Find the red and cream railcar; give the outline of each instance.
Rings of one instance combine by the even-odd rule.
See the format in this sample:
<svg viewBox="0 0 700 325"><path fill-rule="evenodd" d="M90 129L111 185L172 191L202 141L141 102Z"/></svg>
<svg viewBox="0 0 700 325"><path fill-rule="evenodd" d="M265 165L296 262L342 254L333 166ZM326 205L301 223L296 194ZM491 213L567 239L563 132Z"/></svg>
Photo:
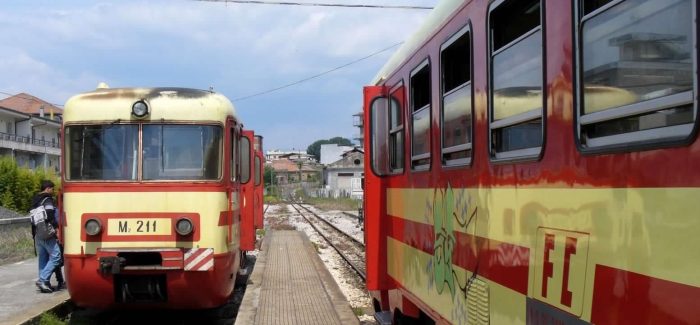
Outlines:
<svg viewBox="0 0 700 325"><path fill-rule="evenodd" d="M78 306L104 308L146 303L163 308L210 308L224 304L233 290L240 259L240 185L244 164L240 162L239 150L242 129L231 102L224 96L208 91L178 88L133 88L117 89L99 88L95 91L73 96L65 105L63 132L63 166L62 229L65 248L65 264L70 297Z"/></svg>
<svg viewBox="0 0 700 325"><path fill-rule="evenodd" d="M700 323L700 253L700 219L695 213L700 210L700 143L697 139L698 113L698 4L692 0L475 0L441 2L418 33L404 44L364 91L366 164L364 202L367 269L367 283L381 322L409 317L422 321L467 324L567 323L694 324Z"/></svg>

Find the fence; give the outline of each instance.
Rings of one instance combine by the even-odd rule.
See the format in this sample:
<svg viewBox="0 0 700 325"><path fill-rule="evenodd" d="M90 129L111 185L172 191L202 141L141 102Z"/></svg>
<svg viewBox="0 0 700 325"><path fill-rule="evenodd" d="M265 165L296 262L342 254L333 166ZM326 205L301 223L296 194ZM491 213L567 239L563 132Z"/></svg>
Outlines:
<svg viewBox="0 0 700 325"><path fill-rule="evenodd" d="M15 134L11 134L5 133L0 132L0 139L22 143L27 143L41 146L59 148L59 141L49 141L38 139L33 139L29 137L19 136Z"/></svg>

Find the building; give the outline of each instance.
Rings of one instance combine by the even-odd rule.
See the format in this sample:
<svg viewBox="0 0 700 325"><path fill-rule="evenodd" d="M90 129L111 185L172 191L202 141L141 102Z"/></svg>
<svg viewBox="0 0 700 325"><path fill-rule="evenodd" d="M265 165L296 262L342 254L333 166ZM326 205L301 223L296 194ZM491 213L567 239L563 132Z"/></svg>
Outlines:
<svg viewBox="0 0 700 325"><path fill-rule="evenodd" d="M363 117L363 113L361 110L360 112L353 114L353 126L358 128L359 132L359 133L353 135L353 140L356 140L359 144L360 148L364 146L364 132Z"/></svg>
<svg viewBox="0 0 700 325"><path fill-rule="evenodd" d="M25 93L21 93L16 95L0 100L0 155L12 157L18 165L34 169L41 168L60 172L60 133L62 110L50 103Z"/></svg>
<svg viewBox="0 0 700 325"><path fill-rule="evenodd" d="M312 164L284 159L279 159L271 162L269 164L273 169L273 179L275 185L283 185L292 183L305 182L314 182L318 181L320 175L319 170L312 165Z"/></svg>
<svg viewBox="0 0 700 325"><path fill-rule="evenodd" d="M340 146L337 144L323 144L320 148L320 163L323 165L327 165L337 161L342 158L344 153L353 149L353 147L349 146Z"/></svg>
<svg viewBox="0 0 700 325"><path fill-rule="evenodd" d="M271 162L273 161L282 159L299 161L297 160L311 161L315 161L314 157L306 153L306 151L300 150L282 151L284 150L269 150L265 152L265 157L267 162Z"/></svg>
<svg viewBox="0 0 700 325"><path fill-rule="evenodd" d="M364 176L364 151L358 148L354 148L343 153L340 159L324 167L324 182L328 191L327 195L332 197L345 196L361 199L363 194L362 183Z"/></svg>

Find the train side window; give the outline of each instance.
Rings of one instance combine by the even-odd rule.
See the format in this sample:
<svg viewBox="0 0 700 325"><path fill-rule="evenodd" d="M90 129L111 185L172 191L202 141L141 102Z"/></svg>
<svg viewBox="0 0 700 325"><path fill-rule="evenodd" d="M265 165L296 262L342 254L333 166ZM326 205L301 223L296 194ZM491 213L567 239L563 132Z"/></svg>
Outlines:
<svg viewBox="0 0 700 325"><path fill-rule="evenodd" d="M245 137L246 136L241 136L240 141L239 154L241 159L240 162L240 180L242 184L248 183L250 179L250 156L251 146L249 138Z"/></svg>
<svg viewBox="0 0 700 325"><path fill-rule="evenodd" d="M465 27L446 41L441 48L441 60L442 104L441 114L442 144L442 160L445 165L449 166L469 164L471 159L472 141L472 111L471 54L471 38L469 28Z"/></svg>
<svg viewBox="0 0 700 325"><path fill-rule="evenodd" d="M492 158L496 160L509 160L537 158L541 151L543 140L543 109L544 105L543 86L543 34L541 24L541 0L501 0L493 3L490 7L489 18L491 87L489 92L490 118L490 144Z"/></svg>
<svg viewBox="0 0 700 325"><path fill-rule="evenodd" d="M254 184L255 186L259 186L261 183L261 174L262 170L261 165L261 160L259 156L255 156L254 161L255 159L255 163L254 167L255 171L254 178Z"/></svg>
<svg viewBox="0 0 700 325"><path fill-rule="evenodd" d="M412 118L411 151L411 167L415 170L426 170L430 168L430 107L431 99L430 88L430 67L429 60L426 60L411 72L410 79L411 112Z"/></svg>
<svg viewBox="0 0 700 325"><path fill-rule="evenodd" d="M603 150L648 147L658 144L683 141L691 135L697 114L694 103L696 83L694 63L695 59L696 3L691 0L611 0L585 1L579 0L576 8L579 19L578 38L578 87L577 91L578 137L583 149Z"/></svg>
<svg viewBox="0 0 700 325"><path fill-rule="evenodd" d="M238 179L237 171L238 159L237 151L238 145L238 132L232 128L231 131L231 168L230 173L232 182L236 182Z"/></svg>
<svg viewBox="0 0 700 325"><path fill-rule="evenodd" d="M391 92L390 99L389 122L389 152L390 168L393 173L400 173L403 171L404 163L404 126L403 119L404 87L400 84L395 90Z"/></svg>
<svg viewBox="0 0 700 325"><path fill-rule="evenodd" d="M388 152L388 118L387 101L386 97L377 97L372 100L370 108L370 137L371 135L370 144L372 169L377 176L384 176L390 174L387 154Z"/></svg>

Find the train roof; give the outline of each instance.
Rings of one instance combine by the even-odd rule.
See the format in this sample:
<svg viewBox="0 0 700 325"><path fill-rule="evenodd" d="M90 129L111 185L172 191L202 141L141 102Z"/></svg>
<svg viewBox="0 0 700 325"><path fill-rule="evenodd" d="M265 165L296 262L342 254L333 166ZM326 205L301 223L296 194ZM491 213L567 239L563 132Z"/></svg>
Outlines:
<svg viewBox="0 0 700 325"><path fill-rule="evenodd" d="M234 106L225 96L209 91L184 88L164 87L156 88L99 88L94 91L79 94L72 97L66 102L63 117L63 122L90 121L142 121L178 120L193 121L224 121L229 117L237 118ZM132 105L139 100L145 101L149 105L150 114L144 118L139 119L132 116L131 111Z"/></svg>
<svg viewBox="0 0 700 325"><path fill-rule="evenodd" d="M443 23L464 3L469 1L461 0L442 0L431 12L418 30L404 42L400 48L395 52L386 64L382 67L377 75L371 81L371 85L378 85L392 73L401 65L419 48L442 27Z"/></svg>

